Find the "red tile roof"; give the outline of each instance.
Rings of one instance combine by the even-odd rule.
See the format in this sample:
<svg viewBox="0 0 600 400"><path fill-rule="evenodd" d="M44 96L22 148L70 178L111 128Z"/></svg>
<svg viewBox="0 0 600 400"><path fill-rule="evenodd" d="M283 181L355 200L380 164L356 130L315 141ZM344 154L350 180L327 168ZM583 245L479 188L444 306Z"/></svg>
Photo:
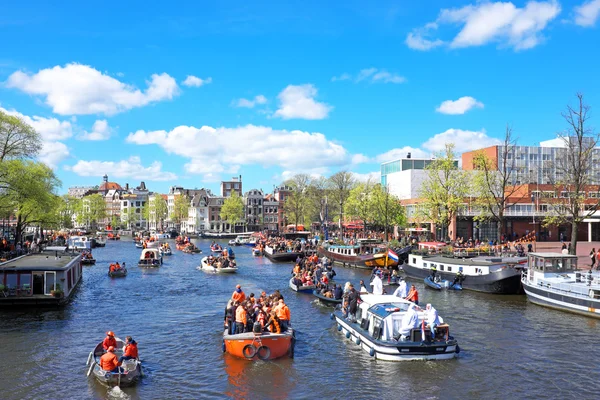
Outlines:
<svg viewBox="0 0 600 400"><path fill-rule="evenodd" d="M106 183L102 183L99 188L99 191L112 190L123 190L123 189L118 183L112 182L104 182Z"/></svg>

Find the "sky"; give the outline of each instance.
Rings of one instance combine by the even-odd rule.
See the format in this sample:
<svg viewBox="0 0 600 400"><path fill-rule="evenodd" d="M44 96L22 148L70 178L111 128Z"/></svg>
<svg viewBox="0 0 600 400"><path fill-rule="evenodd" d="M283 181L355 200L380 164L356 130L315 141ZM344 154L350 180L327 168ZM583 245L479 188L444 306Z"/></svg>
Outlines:
<svg viewBox="0 0 600 400"><path fill-rule="evenodd" d="M297 172L326 177L340 170L353 171L358 179L379 178L380 164L412 153L412 157L431 157L451 141L459 153L500 143L509 124L520 145L538 145L568 128L561 114L580 91L592 109L590 126L600 127L600 34L600 0L554 1L347 1L160 2L66 1L56 2L4 2L0 16L0 110L20 116L40 133L44 143L38 158L52 167L62 182L61 194L71 186L96 185L106 173L111 181L136 185L143 180L151 191L166 192L171 185L218 190L220 180L242 175L244 191L257 187L267 192Z"/></svg>

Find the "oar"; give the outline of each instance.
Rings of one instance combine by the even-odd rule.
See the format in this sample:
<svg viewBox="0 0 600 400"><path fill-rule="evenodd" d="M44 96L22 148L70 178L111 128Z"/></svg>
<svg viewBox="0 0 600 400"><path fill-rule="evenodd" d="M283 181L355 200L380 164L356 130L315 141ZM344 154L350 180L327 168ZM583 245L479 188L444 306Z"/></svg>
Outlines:
<svg viewBox="0 0 600 400"><path fill-rule="evenodd" d="M95 365L95 363L92 363L87 373L88 378L89 377Z"/></svg>

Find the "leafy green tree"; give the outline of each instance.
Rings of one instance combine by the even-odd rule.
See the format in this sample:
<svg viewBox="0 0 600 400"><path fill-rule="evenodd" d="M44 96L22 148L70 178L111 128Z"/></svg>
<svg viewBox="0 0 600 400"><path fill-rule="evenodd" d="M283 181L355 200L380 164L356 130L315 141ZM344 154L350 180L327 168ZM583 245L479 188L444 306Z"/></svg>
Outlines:
<svg viewBox="0 0 600 400"><path fill-rule="evenodd" d="M310 181L306 192L307 201L307 205L303 221L314 222L318 221L322 225L325 223L324 218L325 214L324 211L325 199L331 196L330 195L329 183L326 177L319 177Z"/></svg>
<svg viewBox="0 0 600 400"><path fill-rule="evenodd" d="M106 204L104 198L101 194L96 193L85 197L82 201L83 203L83 211L80 217L78 217L78 222L81 224L85 224L89 228L96 227L99 222L103 220L107 217Z"/></svg>
<svg viewBox="0 0 600 400"><path fill-rule="evenodd" d="M464 204L464 200L470 191L469 186L469 182L464 171L459 170L455 162L456 156L454 149L454 144L448 142L445 147L445 151L437 154L435 160L426 168L427 172L427 176L421 187L420 196L424 201L420 206L418 210L419 216L427 221L443 227L448 227L457 215L459 208ZM454 229L451 235L451 239L455 238L456 233Z"/></svg>
<svg viewBox="0 0 600 400"><path fill-rule="evenodd" d="M341 230L344 219L345 204L350 195L352 188L357 184L352 173L348 171L339 171L328 178L329 188L331 192L332 202L338 205L337 209L339 217L339 226Z"/></svg>
<svg viewBox="0 0 600 400"><path fill-rule="evenodd" d="M0 163L9 159L15 159L32 158L36 156L41 148L41 135L37 132L20 117L9 115L0 110Z"/></svg>
<svg viewBox="0 0 600 400"><path fill-rule="evenodd" d="M159 194L155 194L148 202L148 221L152 220L154 222L160 227L159 230L163 230L164 226L164 222L168 215L168 207L167 203L163 197Z"/></svg>
<svg viewBox="0 0 600 400"><path fill-rule="evenodd" d="M180 195L175 198L174 203L174 207L173 212L171 218L176 224L180 224L182 221L187 220L189 211L190 203L190 198L186 195Z"/></svg>
<svg viewBox="0 0 600 400"><path fill-rule="evenodd" d="M82 200L68 195L63 195L60 199L59 207L57 211L58 213L59 227L69 228L73 228L73 217L78 215L82 213Z"/></svg>
<svg viewBox="0 0 600 400"><path fill-rule="evenodd" d="M350 190L350 194L345 203L345 215L355 219L362 220L364 228L366 230L368 224L374 222L376 209L375 204L376 197L375 196L375 184L370 179L366 182L357 184L354 188Z"/></svg>
<svg viewBox="0 0 600 400"><path fill-rule="evenodd" d="M309 199L307 195L311 180L309 175L305 174L297 174L287 181L286 180L285 185L291 187L291 192L284 201L284 213L288 220L294 222L296 229L300 223L304 223L304 219L309 205Z"/></svg>
<svg viewBox="0 0 600 400"><path fill-rule="evenodd" d="M230 231L236 223L241 221L244 216L244 206L243 199L234 190L230 197L226 197L220 211L220 216L222 220L227 222L230 226Z"/></svg>
<svg viewBox="0 0 600 400"><path fill-rule="evenodd" d="M378 184L374 186L373 195L375 223L384 228L386 241L388 241L390 231L395 226L402 226L406 224L405 210L397 197L389 193L387 187Z"/></svg>

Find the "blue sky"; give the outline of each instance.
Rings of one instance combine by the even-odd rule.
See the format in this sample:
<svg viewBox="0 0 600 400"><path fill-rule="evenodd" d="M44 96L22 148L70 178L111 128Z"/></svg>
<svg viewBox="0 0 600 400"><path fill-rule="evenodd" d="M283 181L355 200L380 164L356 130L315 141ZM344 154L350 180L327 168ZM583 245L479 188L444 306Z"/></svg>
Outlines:
<svg viewBox="0 0 600 400"><path fill-rule="evenodd" d="M50 164L63 182L63 193L69 186L98 184L105 173L115 182L137 184L143 179L151 190L164 192L172 184L217 189L219 180L242 174L244 189L259 188L269 191L289 175L300 172L326 176L346 168L361 178L379 171L379 164L412 152L414 156L428 156L452 141L459 152L487 146L501 138L508 123L523 146L554 138L566 126L560 114L580 91L593 108L591 124L600 127L600 74L600 0L524 2L430 1L329 2L326 8L318 1L286 2L190 2L60 2L60 6L39 2L4 4L0 18L0 108L23 117L41 132L45 144L40 159Z"/></svg>

